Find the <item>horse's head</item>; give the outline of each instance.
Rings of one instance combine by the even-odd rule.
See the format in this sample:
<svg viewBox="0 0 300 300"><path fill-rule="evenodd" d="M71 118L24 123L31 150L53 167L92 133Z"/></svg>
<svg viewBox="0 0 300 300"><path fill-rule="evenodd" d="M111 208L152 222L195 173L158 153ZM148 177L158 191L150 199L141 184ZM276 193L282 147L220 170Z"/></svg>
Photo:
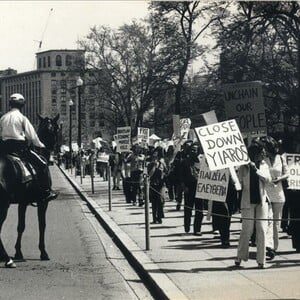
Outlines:
<svg viewBox="0 0 300 300"><path fill-rule="evenodd" d="M44 118L39 115L38 115L40 122L37 133L40 139L45 145L48 150L54 150L54 147L57 141L57 137L59 128L57 122L59 118L59 113L57 116L52 119L47 117Z"/></svg>

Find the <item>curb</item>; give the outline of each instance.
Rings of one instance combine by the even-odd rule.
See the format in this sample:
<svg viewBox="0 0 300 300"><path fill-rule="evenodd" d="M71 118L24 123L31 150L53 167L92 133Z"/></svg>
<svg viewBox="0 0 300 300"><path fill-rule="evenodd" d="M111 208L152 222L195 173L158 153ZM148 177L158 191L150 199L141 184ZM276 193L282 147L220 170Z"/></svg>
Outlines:
<svg viewBox="0 0 300 300"><path fill-rule="evenodd" d="M189 298L169 279L169 277L162 272L156 263L151 260L144 251L112 220L108 214L104 212L102 208L89 196L87 194L84 189L77 184L60 166L57 166L80 196L82 200L86 202L89 208L93 213L97 219L112 238L113 240L120 249L128 261L139 275L155 299L161 299L184 300Z"/></svg>

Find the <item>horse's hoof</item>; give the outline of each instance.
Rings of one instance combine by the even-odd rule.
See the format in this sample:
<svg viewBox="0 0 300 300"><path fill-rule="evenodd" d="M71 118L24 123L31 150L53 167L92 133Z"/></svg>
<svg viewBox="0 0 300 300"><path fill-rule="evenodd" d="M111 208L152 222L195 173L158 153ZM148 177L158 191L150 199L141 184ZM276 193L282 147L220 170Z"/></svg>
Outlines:
<svg viewBox="0 0 300 300"><path fill-rule="evenodd" d="M50 259L48 255L49 254L41 254L40 258L42 261L46 261L50 260Z"/></svg>
<svg viewBox="0 0 300 300"><path fill-rule="evenodd" d="M16 268L16 265L12 259L9 260L9 261L5 263L5 267L8 268Z"/></svg>

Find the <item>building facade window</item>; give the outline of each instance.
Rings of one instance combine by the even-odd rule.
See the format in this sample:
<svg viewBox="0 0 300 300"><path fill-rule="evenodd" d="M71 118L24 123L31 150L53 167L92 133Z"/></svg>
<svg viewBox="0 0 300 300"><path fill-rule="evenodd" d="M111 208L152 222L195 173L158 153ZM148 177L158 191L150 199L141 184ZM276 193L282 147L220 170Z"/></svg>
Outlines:
<svg viewBox="0 0 300 300"><path fill-rule="evenodd" d="M43 57L43 68L46 68L46 57Z"/></svg>
<svg viewBox="0 0 300 300"><path fill-rule="evenodd" d="M41 69L42 67L42 60L40 57L38 60L38 68Z"/></svg>
<svg viewBox="0 0 300 300"><path fill-rule="evenodd" d="M71 66L72 64L72 59L71 55L66 55L66 66Z"/></svg>
<svg viewBox="0 0 300 300"><path fill-rule="evenodd" d="M48 67L51 67L51 58L52 57L48 56Z"/></svg>
<svg viewBox="0 0 300 300"><path fill-rule="evenodd" d="M61 55L57 55L56 58L56 66L62 66L62 60Z"/></svg>

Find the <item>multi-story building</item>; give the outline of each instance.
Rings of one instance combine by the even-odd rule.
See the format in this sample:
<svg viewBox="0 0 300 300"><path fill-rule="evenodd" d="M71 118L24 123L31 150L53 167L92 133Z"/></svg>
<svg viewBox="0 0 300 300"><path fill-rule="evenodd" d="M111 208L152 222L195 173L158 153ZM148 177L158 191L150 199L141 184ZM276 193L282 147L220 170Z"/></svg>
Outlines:
<svg viewBox="0 0 300 300"><path fill-rule="evenodd" d="M103 122L97 122L96 118L99 113L96 113L95 109L90 110L90 107L95 107L99 100L95 96L90 94L93 88L85 87L82 96L81 116L78 116L78 89L76 85L76 81L82 72L79 66L84 66L84 50L48 50L36 54L36 61L37 69L32 71L20 73L12 72L0 71L0 113L3 114L8 110L8 102L9 98L12 93L19 93L23 94L27 102L24 109L24 114L29 118L33 125L37 128L39 121L38 115L45 117L53 117L60 113L59 120L62 132L62 143L68 144L69 138L69 134L70 114L72 118L73 129L72 140L76 142L77 136L77 129L79 118L81 123L82 131L82 142L88 147L92 139L96 137L103 130L104 126ZM89 80L88 75L84 75L83 79L86 84ZM73 107L69 107L70 99L73 103Z"/></svg>

